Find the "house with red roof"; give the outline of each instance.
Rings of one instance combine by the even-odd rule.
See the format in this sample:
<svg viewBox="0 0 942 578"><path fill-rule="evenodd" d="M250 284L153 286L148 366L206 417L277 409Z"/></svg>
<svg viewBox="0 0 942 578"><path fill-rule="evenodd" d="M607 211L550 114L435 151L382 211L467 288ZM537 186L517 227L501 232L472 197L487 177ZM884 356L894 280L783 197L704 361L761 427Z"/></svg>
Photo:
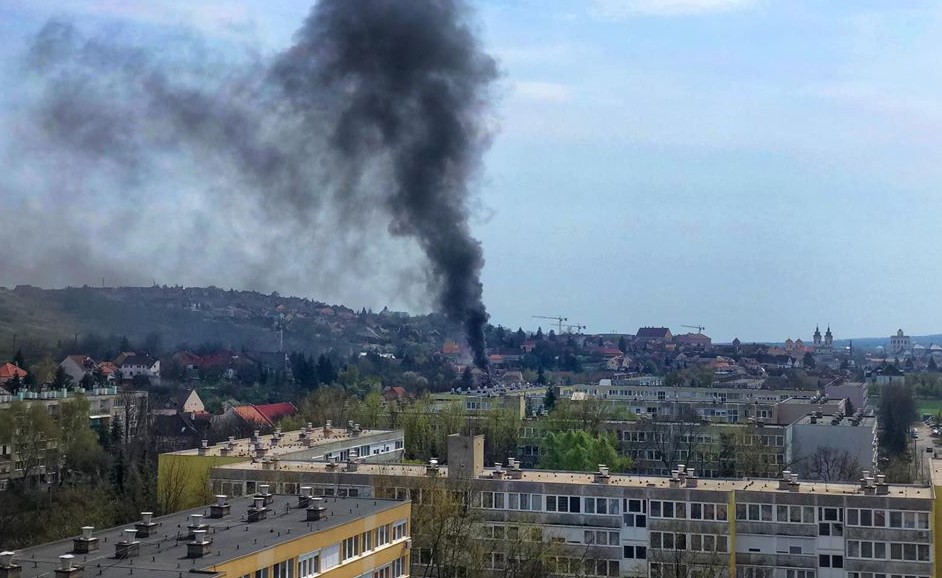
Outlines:
<svg viewBox="0 0 942 578"><path fill-rule="evenodd" d="M28 372L20 368L16 365L12 363L5 363L0 366L0 385L5 384L17 377L21 380L25 378L28 374Z"/></svg>

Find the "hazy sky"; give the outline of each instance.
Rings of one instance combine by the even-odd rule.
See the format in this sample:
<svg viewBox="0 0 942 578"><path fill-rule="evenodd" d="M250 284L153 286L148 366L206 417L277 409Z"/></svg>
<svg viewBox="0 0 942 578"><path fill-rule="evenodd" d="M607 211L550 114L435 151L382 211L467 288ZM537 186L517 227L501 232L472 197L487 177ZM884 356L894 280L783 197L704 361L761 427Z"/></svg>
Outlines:
<svg viewBox="0 0 942 578"><path fill-rule="evenodd" d="M595 332L634 332L641 325L666 325L681 333L683 324L702 325L715 340L809 338L816 324L831 326L837 338L889 335L899 327L914 335L942 331L942 310L934 301L942 276L939 263L942 166L942 6L934 2L687 0L490 0L477 3L482 38L503 69L495 120L501 128L488 155L475 209L474 231L484 245L484 299L496 324L548 329L552 322L532 319L531 315L563 315ZM206 36L209 43L247 44L266 54L284 48L310 7L297 0L135 0L0 0L0 79L13 78L17 54L49 17L67 17L88 30L117 29L146 38L158 30L184 26ZM353 306L381 306L390 293L368 291L328 296ZM0 276L0 285L31 281ZM95 283L96 279L73 279L70 284Z"/></svg>

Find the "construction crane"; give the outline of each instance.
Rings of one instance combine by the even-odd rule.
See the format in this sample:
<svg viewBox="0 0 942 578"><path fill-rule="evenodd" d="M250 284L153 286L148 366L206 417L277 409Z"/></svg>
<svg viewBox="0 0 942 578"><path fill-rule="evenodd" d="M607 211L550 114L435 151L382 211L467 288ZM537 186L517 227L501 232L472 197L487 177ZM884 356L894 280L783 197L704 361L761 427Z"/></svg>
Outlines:
<svg viewBox="0 0 942 578"><path fill-rule="evenodd" d="M534 315L533 318L548 319L555 320L558 326L557 333L558 334L562 333L563 322L568 321L568 317L556 316L550 316Z"/></svg>
<svg viewBox="0 0 942 578"><path fill-rule="evenodd" d="M575 324L565 324L568 333L573 333L574 328L580 334L582 330L587 328L587 325Z"/></svg>
<svg viewBox="0 0 942 578"><path fill-rule="evenodd" d="M690 328L698 330L698 334L702 333L702 332L705 328L704 326L696 325L698 326L688 325L682 325L682 327Z"/></svg>

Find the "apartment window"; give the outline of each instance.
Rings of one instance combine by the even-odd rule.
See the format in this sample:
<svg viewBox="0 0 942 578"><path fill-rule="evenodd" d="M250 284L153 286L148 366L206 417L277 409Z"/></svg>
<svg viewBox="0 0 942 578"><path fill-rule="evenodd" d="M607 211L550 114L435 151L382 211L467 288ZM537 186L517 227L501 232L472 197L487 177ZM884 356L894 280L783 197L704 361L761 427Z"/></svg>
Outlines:
<svg viewBox="0 0 942 578"><path fill-rule="evenodd" d="M771 567L757 566L752 566L736 565L736 578L773 578L773 570Z"/></svg>
<svg viewBox="0 0 942 578"><path fill-rule="evenodd" d="M393 525L392 532L392 539L397 540L401 539L405 537L407 533L407 521L403 520L404 521L400 521Z"/></svg>
<svg viewBox="0 0 942 578"><path fill-rule="evenodd" d="M344 561L360 554L360 544L359 535L343 539L341 551L341 561Z"/></svg>
<svg viewBox="0 0 942 578"><path fill-rule="evenodd" d="M646 501L638 499L625 499L623 505L625 511L633 513L646 513Z"/></svg>
<svg viewBox="0 0 942 578"><path fill-rule="evenodd" d="M686 502L675 502L651 500L651 517L676 518L686 518Z"/></svg>
<svg viewBox="0 0 942 578"><path fill-rule="evenodd" d="M298 568L298 578L311 578L315 575L321 572L320 563L320 551L309 553L299 557Z"/></svg>
<svg viewBox="0 0 942 578"><path fill-rule="evenodd" d="M321 557L321 565L322 571L326 571L340 564L340 544L335 544L322 550Z"/></svg>
<svg viewBox="0 0 942 578"><path fill-rule="evenodd" d="M377 546L387 545L390 541L390 525L386 524L377 528Z"/></svg>
<svg viewBox="0 0 942 578"><path fill-rule="evenodd" d="M834 522L819 522L819 536L838 536L838 537L843 535L843 524Z"/></svg>
<svg viewBox="0 0 942 578"><path fill-rule="evenodd" d="M373 531L368 531L362 534L362 550L365 552L373 549Z"/></svg>
<svg viewBox="0 0 942 578"><path fill-rule="evenodd" d="M819 557L819 567L824 568L843 568L843 555L836 555L820 554Z"/></svg>
<svg viewBox="0 0 942 578"><path fill-rule="evenodd" d="M646 559L646 546L636 545L624 545L623 548L623 557L627 559Z"/></svg>
<svg viewBox="0 0 942 578"><path fill-rule="evenodd" d="M646 527L646 514L624 514L623 519L625 527L635 527L642 528Z"/></svg>
<svg viewBox="0 0 942 578"><path fill-rule="evenodd" d="M293 573L294 565L293 560L289 560L276 563L272 567L272 578L294 578Z"/></svg>
<svg viewBox="0 0 942 578"><path fill-rule="evenodd" d="M690 504L690 519L715 520L725 521L727 518L727 506L724 504L700 503Z"/></svg>
<svg viewBox="0 0 942 578"><path fill-rule="evenodd" d="M786 569L784 573L784 578L815 578L815 574L816 574L814 570L800 569Z"/></svg>
<svg viewBox="0 0 942 578"><path fill-rule="evenodd" d="M269 569L268 567L257 570L254 574L254 578L269 578Z"/></svg>
<svg viewBox="0 0 942 578"><path fill-rule="evenodd" d="M843 522L843 508L827 507L818 507L818 517L819 521L834 521Z"/></svg>
<svg viewBox="0 0 942 578"><path fill-rule="evenodd" d="M617 546L620 542L620 534L616 532L586 530L584 533L584 543L589 545L612 546Z"/></svg>

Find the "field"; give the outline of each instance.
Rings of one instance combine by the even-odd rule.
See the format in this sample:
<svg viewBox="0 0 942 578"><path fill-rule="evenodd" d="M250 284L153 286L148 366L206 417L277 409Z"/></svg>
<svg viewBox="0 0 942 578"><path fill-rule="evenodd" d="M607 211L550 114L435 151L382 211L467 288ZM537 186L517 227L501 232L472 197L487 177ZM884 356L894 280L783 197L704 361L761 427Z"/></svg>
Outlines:
<svg viewBox="0 0 942 578"><path fill-rule="evenodd" d="M942 411L942 400L936 400L926 399L926 400L917 400L918 408L917 412L920 417L925 414L929 414L933 416Z"/></svg>

